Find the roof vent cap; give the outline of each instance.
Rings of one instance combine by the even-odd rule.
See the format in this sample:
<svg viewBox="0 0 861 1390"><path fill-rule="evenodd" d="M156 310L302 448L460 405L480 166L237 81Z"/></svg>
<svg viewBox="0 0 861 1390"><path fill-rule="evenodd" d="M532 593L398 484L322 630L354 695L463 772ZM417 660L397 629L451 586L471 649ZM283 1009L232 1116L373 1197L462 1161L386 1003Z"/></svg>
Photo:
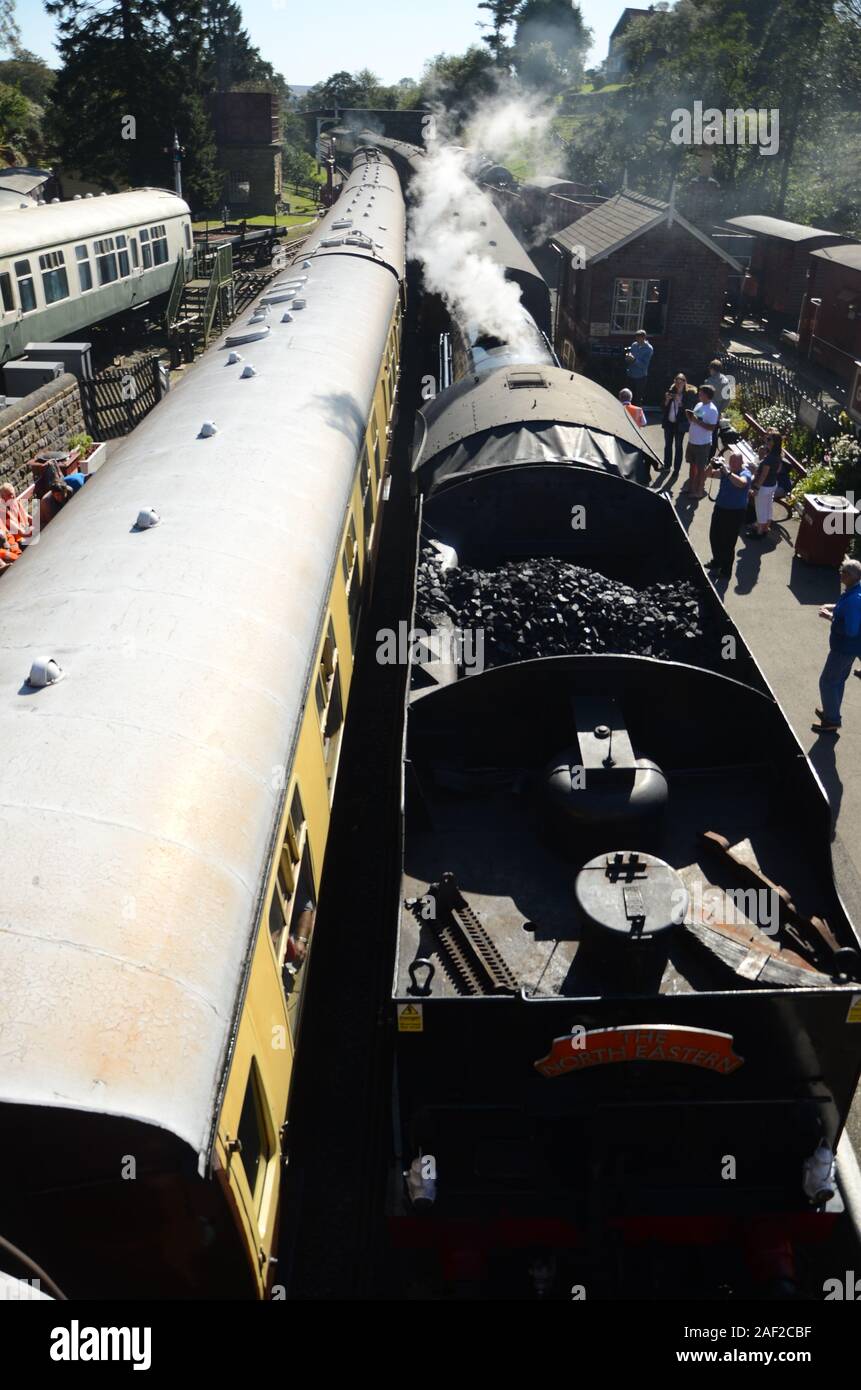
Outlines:
<svg viewBox="0 0 861 1390"><path fill-rule="evenodd" d="M240 375L240 379L245 379L253 377L257 375L257 370L250 363L245 365Z"/></svg>
<svg viewBox="0 0 861 1390"><path fill-rule="evenodd" d="M65 673L54 659L47 657L40 657L33 660L27 682L30 687L38 689L44 688L59 681L64 678Z"/></svg>
<svg viewBox="0 0 861 1390"><path fill-rule="evenodd" d="M243 359L241 354L235 351L230 351L227 361L227 365L234 365L242 361Z"/></svg>
<svg viewBox="0 0 861 1390"><path fill-rule="evenodd" d="M211 437L217 433L217 427L214 421L204 421L201 427L198 437L201 438L207 438Z"/></svg>
<svg viewBox="0 0 861 1390"><path fill-rule="evenodd" d="M144 530L149 529L159 524L161 518L158 512L153 508L144 508L139 512L134 525L134 530Z"/></svg>
<svg viewBox="0 0 861 1390"><path fill-rule="evenodd" d="M293 316L290 312L286 312L282 316L281 321L282 323L293 322Z"/></svg>

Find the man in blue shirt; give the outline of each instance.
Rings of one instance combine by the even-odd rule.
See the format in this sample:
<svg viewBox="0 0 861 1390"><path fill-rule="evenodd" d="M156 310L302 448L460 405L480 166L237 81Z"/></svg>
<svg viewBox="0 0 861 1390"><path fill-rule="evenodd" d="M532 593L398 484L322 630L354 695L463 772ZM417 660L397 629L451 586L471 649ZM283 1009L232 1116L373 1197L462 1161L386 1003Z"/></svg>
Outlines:
<svg viewBox="0 0 861 1390"><path fill-rule="evenodd" d="M730 579L736 546L745 515L753 473L746 467L741 452L729 453L728 463L717 463L707 470L707 476L721 478L711 520L709 538L712 551L712 558L707 567L716 569L721 578Z"/></svg>
<svg viewBox="0 0 861 1390"><path fill-rule="evenodd" d="M628 383L632 391L634 405L642 406L644 402L647 376L654 349L648 341L645 330L641 329L635 335L635 340L626 351Z"/></svg>
<svg viewBox="0 0 861 1390"><path fill-rule="evenodd" d="M821 722L812 726L816 733L835 733L841 728L841 706L845 685L856 657L861 656L861 562L850 558L841 566L840 577L845 591L836 604L823 605L818 614L831 623L830 648L820 679L822 706L815 711Z"/></svg>

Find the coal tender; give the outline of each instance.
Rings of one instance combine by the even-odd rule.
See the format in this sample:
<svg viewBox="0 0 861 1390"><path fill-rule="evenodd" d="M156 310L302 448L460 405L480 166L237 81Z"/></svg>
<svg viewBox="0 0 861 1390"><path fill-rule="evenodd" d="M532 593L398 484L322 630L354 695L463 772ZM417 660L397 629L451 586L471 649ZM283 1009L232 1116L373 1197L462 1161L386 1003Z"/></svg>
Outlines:
<svg viewBox="0 0 861 1390"><path fill-rule="evenodd" d="M805 1249L829 1239L842 1209L831 1162L860 1072L861 954L831 875L829 811L819 784L768 685L710 586L669 501L641 484L649 452L642 435L602 387L558 367L548 351L519 363L501 343L462 340L451 353L460 377L421 412L413 460L421 513L405 744L398 950L391 1004L396 1051L390 1227L393 1248L413 1296L661 1297L682 1294L753 1297L804 1291Z"/></svg>

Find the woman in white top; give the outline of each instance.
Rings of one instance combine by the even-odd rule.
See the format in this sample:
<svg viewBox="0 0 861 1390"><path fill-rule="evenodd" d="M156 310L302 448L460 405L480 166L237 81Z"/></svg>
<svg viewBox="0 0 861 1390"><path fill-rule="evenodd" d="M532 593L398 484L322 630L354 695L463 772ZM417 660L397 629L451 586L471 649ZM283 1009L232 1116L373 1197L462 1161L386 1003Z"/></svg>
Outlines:
<svg viewBox="0 0 861 1390"><path fill-rule="evenodd" d="M783 442L782 437L775 431L768 431L765 442L760 449L760 463L754 479L751 491L754 498L756 511L756 525L746 533L749 538L762 539L769 532L772 522L774 500L778 479L783 467L782 446Z"/></svg>

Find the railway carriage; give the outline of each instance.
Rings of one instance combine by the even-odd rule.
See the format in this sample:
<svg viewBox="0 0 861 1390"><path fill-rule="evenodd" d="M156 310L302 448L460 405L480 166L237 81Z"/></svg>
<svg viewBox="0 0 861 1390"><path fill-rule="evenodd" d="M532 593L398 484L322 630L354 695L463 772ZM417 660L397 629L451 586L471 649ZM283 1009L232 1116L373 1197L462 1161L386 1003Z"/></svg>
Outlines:
<svg viewBox="0 0 861 1390"><path fill-rule="evenodd" d="M5 887L0 912L0 1125L0 1233L40 1263L68 1296L265 1296L272 1287L291 1072L301 1007L302 960L309 950L362 605L370 584L384 498L399 363L404 284L404 215L401 191L388 159L359 150L339 200L293 263L121 446L0 584L0 698L7 733L0 802Z"/></svg>
<svg viewBox="0 0 861 1390"><path fill-rule="evenodd" d="M9 211L0 218L0 363L24 353L28 341L60 341L95 323L135 308L169 293L178 258L192 255L192 227L189 207L181 198L165 190L149 188Z"/></svg>

